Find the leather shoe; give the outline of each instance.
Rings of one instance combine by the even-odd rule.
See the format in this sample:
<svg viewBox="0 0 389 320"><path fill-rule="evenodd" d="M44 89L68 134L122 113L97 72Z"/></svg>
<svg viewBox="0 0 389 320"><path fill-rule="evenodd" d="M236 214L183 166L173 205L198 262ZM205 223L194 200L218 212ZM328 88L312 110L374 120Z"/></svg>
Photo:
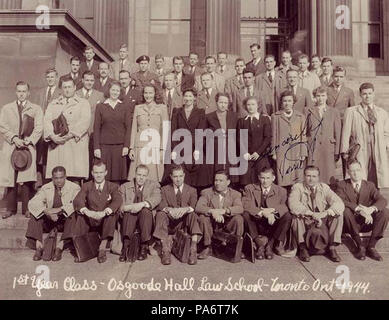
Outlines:
<svg viewBox="0 0 389 320"><path fill-rule="evenodd" d="M171 255L170 251L162 251L161 261L162 265L170 265L171 263Z"/></svg>
<svg viewBox="0 0 389 320"><path fill-rule="evenodd" d="M369 257L377 261L383 261L383 259L381 255L379 254L375 248L367 248L367 251L366 252Z"/></svg>
<svg viewBox="0 0 389 320"><path fill-rule="evenodd" d="M54 254L53 259L52 257L52 261L60 261L62 258L62 249L58 248L56 248Z"/></svg>
<svg viewBox="0 0 389 320"><path fill-rule="evenodd" d="M331 248L333 249L329 249L328 252L330 260L334 262L340 262L341 260L341 259L338 254L335 248Z"/></svg>
<svg viewBox="0 0 389 320"><path fill-rule="evenodd" d="M310 255L307 249L308 248L302 247L299 248L299 252L298 256L301 261L305 262L309 262L310 260Z"/></svg>
<svg viewBox="0 0 389 320"><path fill-rule="evenodd" d="M125 239L123 245L121 253L119 259L120 262L125 262L127 259L127 251L129 246L129 242L128 239Z"/></svg>
<svg viewBox="0 0 389 320"><path fill-rule="evenodd" d="M198 256L197 258L200 260L204 260L208 258L210 254L210 248L208 247L206 247Z"/></svg>
<svg viewBox="0 0 389 320"><path fill-rule="evenodd" d="M2 215L2 219L6 219L14 215L16 215L16 212L9 211L7 212Z"/></svg>
<svg viewBox="0 0 389 320"><path fill-rule="evenodd" d="M42 248L38 248L38 250L37 248L33 257L33 261L40 261L42 258L43 250Z"/></svg>
<svg viewBox="0 0 389 320"><path fill-rule="evenodd" d="M358 247L357 253L356 251L355 257L360 260L365 260L366 258L366 249L364 247L360 247L359 249Z"/></svg>
<svg viewBox="0 0 389 320"><path fill-rule="evenodd" d="M102 263L106 262L107 259L106 252L105 250L99 250L97 259L98 263Z"/></svg>
<svg viewBox="0 0 389 320"><path fill-rule="evenodd" d="M188 263L190 265L196 265L197 263L197 243L196 245L191 247L189 256Z"/></svg>
<svg viewBox="0 0 389 320"><path fill-rule="evenodd" d="M264 247L259 247L256 252L256 258L257 260L261 260L265 259L265 251Z"/></svg>
<svg viewBox="0 0 389 320"><path fill-rule="evenodd" d="M272 248L270 246L266 246L265 251L265 258L268 260L272 260L274 258L274 254Z"/></svg>
<svg viewBox="0 0 389 320"><path fill-rule="evenodd" d="M142 261L146 259L147 259L148 252L149 250L148 245L142 244L141 247L140 252L138 258L138 260Z"/></svg>

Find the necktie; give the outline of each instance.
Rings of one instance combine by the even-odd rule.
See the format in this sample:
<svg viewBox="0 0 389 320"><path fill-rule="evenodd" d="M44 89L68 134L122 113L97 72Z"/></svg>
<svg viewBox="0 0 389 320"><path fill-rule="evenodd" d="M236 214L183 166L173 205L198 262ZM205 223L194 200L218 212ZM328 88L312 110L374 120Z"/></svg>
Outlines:
<svg viewBox="0 0 389 320"><path fill-rule="evenodd" d="M102 194L103 188L101 184L98 184L97 189L97 190L100 194L101 192Z"/></svg>
<svg viewBox="0 0 389 320"><path fill-rule="evenodd" d="M168 98L167 103L170 108L172 104L172 93L170 89L168 92Z"/></svg>
<svg viewBox="0 0 389 320"><path fill-rule="evenodd" d="M85 97L87 99L89 99L91 95L91 90L87 90Z"/></svg>
<svg viewBox="0 0 389 320"><path fill-rule="evenodd" d="M367 110L367 114L369 119L369 123L370 125L374 125L377 121L377 120L374 114L372 107L369 107L368 105Z"/></svg>
<svg viewBox="0 0 389 320"><path fill-rule="evenodd" d="M182 205L182 194L180 188L178 188L176 195L176 199L178 207L181 207Z"/></svg>
<svg viewBox="0 0 389 320"><path fill-rule="evenodd" d="M120 71L124 69L124 60L120 60Z"/></svg>
<svg viewBox="0 0 389 320"><path fill-rule="evenodd" d="M55 188L53 202L53 208L59 208L63 206L61 197L62 195L62 193L61 188Z"/></svg>
<svg viewBox="0 0 389 320"><path fill-rule="evenodd" d="M268 78L271 83L273 82L273 80L272 73L268 73Z"/></svg>
<svg viewBox="0 0 389 320"><path fill-rule="evenodd" d="M359 184L358 182L355 186L354 191L355 189L356 194L359 194Z"/></svg>
<svg viewBox="0 0 389 320"><path fill-rule="evenodd" d="M239 77L239 84L242 85L243 85L243 81L242 76L241 74Z"/></svg>
<svg viewBox="0 0 389 320"><path fill-rule="evenodd" d="M191 73L193 74L195 71L195 67L193 65L191 68Z"/></svg>
<svg viewBox="0 0 389 320"><path fill-rule="evenodd" d="M135 188L135 196L134 203L140 203L142 200L142 190L140 190L140 189L137 185Z"/></svg>
<svg viewBox="0 0 389 320"><path fill-rule="evenodd" d="M46 106L50 103L52 95L52 92L51 87L49 87L47 95Z"/></svg>
<svg viewBox="0 0 389 320"><path fill-rule="evenodd" d="M315 213L316 209L316 203L315 199L316 195L315 189L316 188L312 187L310 189L310 197L312 205L313 210Z"/></svg>
<svg viewBox="0 0 389 320"><path fill-rule="evenodd" d="M220 193L219 196L220 204L220 208L223 208L224 204L225 194Z"/></svg>
<svg viewBox="0 0 389 320"><path fill-rule="evenodd" d="M208 89L206 89L206 93L207 99L210 99L210 94Z"/></svg>

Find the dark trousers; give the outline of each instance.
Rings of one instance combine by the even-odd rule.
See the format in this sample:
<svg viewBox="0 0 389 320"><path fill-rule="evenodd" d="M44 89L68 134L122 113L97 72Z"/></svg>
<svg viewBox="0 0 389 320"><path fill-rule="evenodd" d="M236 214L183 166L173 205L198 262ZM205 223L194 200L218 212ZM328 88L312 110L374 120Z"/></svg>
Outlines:
<svg viewBox="0 0 389 320"><path fill-rule="evenodd" d="M136 229L138 224L140 230L141 242L143 243L147 242L151 240L152 229L153 223L153 218L152 211L144 207L140 212L136 213L124 213L122 220L121 227L121 231L122 239L128 238L133 235Z"/></svg>
<svg viewBox="0 0 389 320"><path fill-rule="evenodd" d="M32 249L35 249L35 244L36 240L43 242L43 233L48 233L57 227L58 232L62 232L61 240L66 240L72 238L72 231L74 228L76 219L74 214L69 217L65 217L62 215L58 215L58 220L55 222L50 219L45 215L38 219L31 217L29 221L26 236L27 240L33 240L27 242L27 246Z"/></svg>
<svg viewBox="0 0 389 320"><path fill-rule="evenodd" d="M273 225L269 224L267 219L263 217L256 217L245 211L243 215L246 227L252 239L256 239L260 235L267 236L269 240L272 239L285 243L286 239L286 235L289 230L291 226L292 218L291 214L288 212L283 215L280 219L276 219Z"/></svg>
<svg viewBox="0 0 389 320"><path fill-rule="evenodd" d="M17 211L18 185L20 185L21 190L22 212L24 215L28 209L28 203L29 201L32 197L34 193L34 182L24 182L23 185L17 184L15 184L15 187L8 187L6 191L6 195L7 211L10 211L16 213Z"/></svg>
<svg viewBox="0 0 389 320"><path fill-rule="evenodd" d="M117 220L117 216L118 215L114 214L107 216L100 220L96 220L88 217L84 215L77 213L76 220L72 234L72 236L79 236L84 235L91 231L98 231L102 240L112 240L113 238Z"/></svg>
<svg viewBox="0 0 389 320"><path fill-rule="evenodd" d="M353 212L350 208L346 208L343 215L344 217L344 231L350 234L353 239L356 243L359 248L362 244L362 241L359 235L360 232L365 232L372 231L371 236L369 240L368 247L375 247L376 244L383 236L389 220L389 209L385 208L384 210L376 212L372 214L373 219L373 223L369 225L365 224L365 218L360 215Z"/></svg>
<svg viewBox="0 0 389 320"><path fill-rule="evenodd" d="M163 240L167 239L169 234L175 234L179 230L184 230L190 235L200 235L201 232L198 220L198 215L193 212L185 215L179 219L175 219L171 218L168 214L163 211L158 211L156 215L155 228L153 236L158 239Z"/></svg>
<svg viewBox="0 0 389 320"><path fill-rule="evenodd" d="M219 223L215 222L211 216L201 215L199 217L199 224L201 232L203 235L203 242L204 246L210 246L214 230L223 230L232 234L239 236L243 236L244 228L244 220L242 215L235 215L231 217L224 217L225 220L224 223Z"/></svg>

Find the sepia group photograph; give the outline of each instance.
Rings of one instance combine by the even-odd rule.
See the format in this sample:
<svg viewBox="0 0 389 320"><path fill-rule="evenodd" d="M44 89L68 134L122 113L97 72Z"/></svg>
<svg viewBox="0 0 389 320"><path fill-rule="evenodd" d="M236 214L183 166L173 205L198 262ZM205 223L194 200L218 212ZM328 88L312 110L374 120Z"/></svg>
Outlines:
<svg viewBox="0 0 389 320"><path fill-rule="evenodd" d="M0 301L25 300L121 300L143 309L141 319L179 319L248 318L255 302L280 300L389 300L389 4L387 0L0 0L0 270Z"/></svg>

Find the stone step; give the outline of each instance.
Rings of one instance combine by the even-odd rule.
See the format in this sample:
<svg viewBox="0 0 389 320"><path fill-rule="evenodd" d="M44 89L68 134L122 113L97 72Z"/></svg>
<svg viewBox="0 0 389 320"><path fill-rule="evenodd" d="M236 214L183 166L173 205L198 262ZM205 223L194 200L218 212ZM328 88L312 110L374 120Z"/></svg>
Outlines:
<svg viewBox="0 0 389 320"><path fill-rule="evenodd" d="M19 213L7 219L0 219L0 230L5 229L20 229L27 230L28 222L29 219L25 218L26 217Z"/></svg>

